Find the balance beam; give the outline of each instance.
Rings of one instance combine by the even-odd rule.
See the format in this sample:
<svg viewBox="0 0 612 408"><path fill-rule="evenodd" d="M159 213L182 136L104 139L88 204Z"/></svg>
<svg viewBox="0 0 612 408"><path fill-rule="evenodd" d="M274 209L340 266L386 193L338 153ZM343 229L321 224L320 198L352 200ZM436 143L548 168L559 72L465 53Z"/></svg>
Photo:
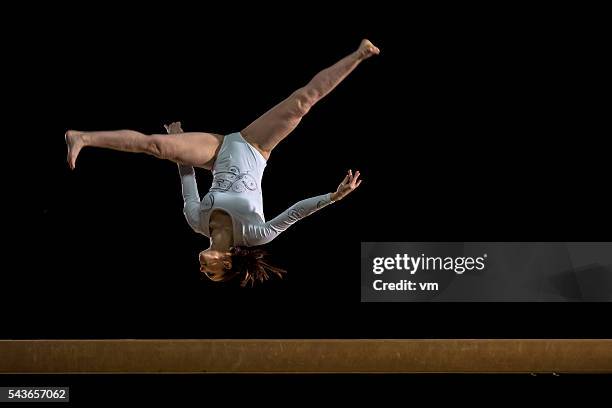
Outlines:
<svg viewBox="0 0 612 408"><path fill-rule="evenodd" d="M0 373L612 373L612 340L582 339L513 339L385 340L381 339L357 340L320 339L316 340L176 340L164 339L154 340L118 339L114 340L0 340Z"/></svg>

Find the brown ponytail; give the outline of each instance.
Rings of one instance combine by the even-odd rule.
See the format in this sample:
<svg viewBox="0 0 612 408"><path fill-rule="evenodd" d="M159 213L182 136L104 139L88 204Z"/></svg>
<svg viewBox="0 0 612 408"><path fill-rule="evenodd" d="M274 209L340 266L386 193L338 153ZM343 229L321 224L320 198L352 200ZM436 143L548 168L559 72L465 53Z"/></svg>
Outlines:
<svg viewBox="0 0 612 408"><path fill-rule="evenodd" d="M232 277L240 276L241 280L241 288L250 285L252 288L256 282L261 283L271 278L272 274L282 278L286 270L270 265L265 258L267 252L261 248L255 247L236 246L230 249L232 265L231 271L227 271L233 273Z"/></svg>

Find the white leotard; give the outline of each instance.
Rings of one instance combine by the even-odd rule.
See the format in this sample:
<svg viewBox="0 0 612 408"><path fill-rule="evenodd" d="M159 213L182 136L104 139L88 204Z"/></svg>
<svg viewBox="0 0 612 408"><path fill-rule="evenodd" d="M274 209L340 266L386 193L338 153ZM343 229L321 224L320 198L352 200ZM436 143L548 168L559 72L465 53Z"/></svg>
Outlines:
<svg viewBox="0 0 612 408"><path fill-rule="evenodd" d="M263 211L263 201L261 183L266 161L259 151L247 142L240 133L233 133L225 136L212 169L213 183L208 193L200 200L196 181L194 167L179 165L184 203L184 215L194 231L210 237L209 218L214 209L222 209L230 215L233 221L234 245L249 246L261 245L270 242L294 223L331 203L331 193L325 194L300 201L270 221L266 222Z"/></svg>

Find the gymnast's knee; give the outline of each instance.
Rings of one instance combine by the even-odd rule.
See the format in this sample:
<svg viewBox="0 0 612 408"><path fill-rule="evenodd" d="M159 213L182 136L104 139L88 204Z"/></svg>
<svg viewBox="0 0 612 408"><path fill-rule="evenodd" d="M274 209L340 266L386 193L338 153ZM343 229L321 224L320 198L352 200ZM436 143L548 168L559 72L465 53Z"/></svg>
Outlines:
<svg viewBox="0 0 612 408"><path fill-rule="evenodd" d="M293 115L301 118L306 115L315 103L317 99L315 92L307 87L304 87L299 89L292 94L291 99L292 104L291 109Z"/></svg>
<svg viewBox="0 0 612 408"><path fill-rule="evenodd" d="M147 142L145 148L146 153L161 159L171 159L173 156L172 150L168 142L167 138L164 137L164 135L152 135L147 138Z"/></svg>

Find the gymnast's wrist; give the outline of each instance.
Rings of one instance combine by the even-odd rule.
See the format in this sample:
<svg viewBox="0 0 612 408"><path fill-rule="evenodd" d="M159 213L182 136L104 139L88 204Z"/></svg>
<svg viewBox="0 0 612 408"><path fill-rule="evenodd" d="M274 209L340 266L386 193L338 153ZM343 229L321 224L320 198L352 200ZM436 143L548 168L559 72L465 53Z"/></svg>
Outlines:
<svg viewBox="0 0 612 408"><path fill-rule="evenodd" d="M330 199L332 203L340 200L341 198L338 194L337 192L334 192L330 193Z"/></svg>

